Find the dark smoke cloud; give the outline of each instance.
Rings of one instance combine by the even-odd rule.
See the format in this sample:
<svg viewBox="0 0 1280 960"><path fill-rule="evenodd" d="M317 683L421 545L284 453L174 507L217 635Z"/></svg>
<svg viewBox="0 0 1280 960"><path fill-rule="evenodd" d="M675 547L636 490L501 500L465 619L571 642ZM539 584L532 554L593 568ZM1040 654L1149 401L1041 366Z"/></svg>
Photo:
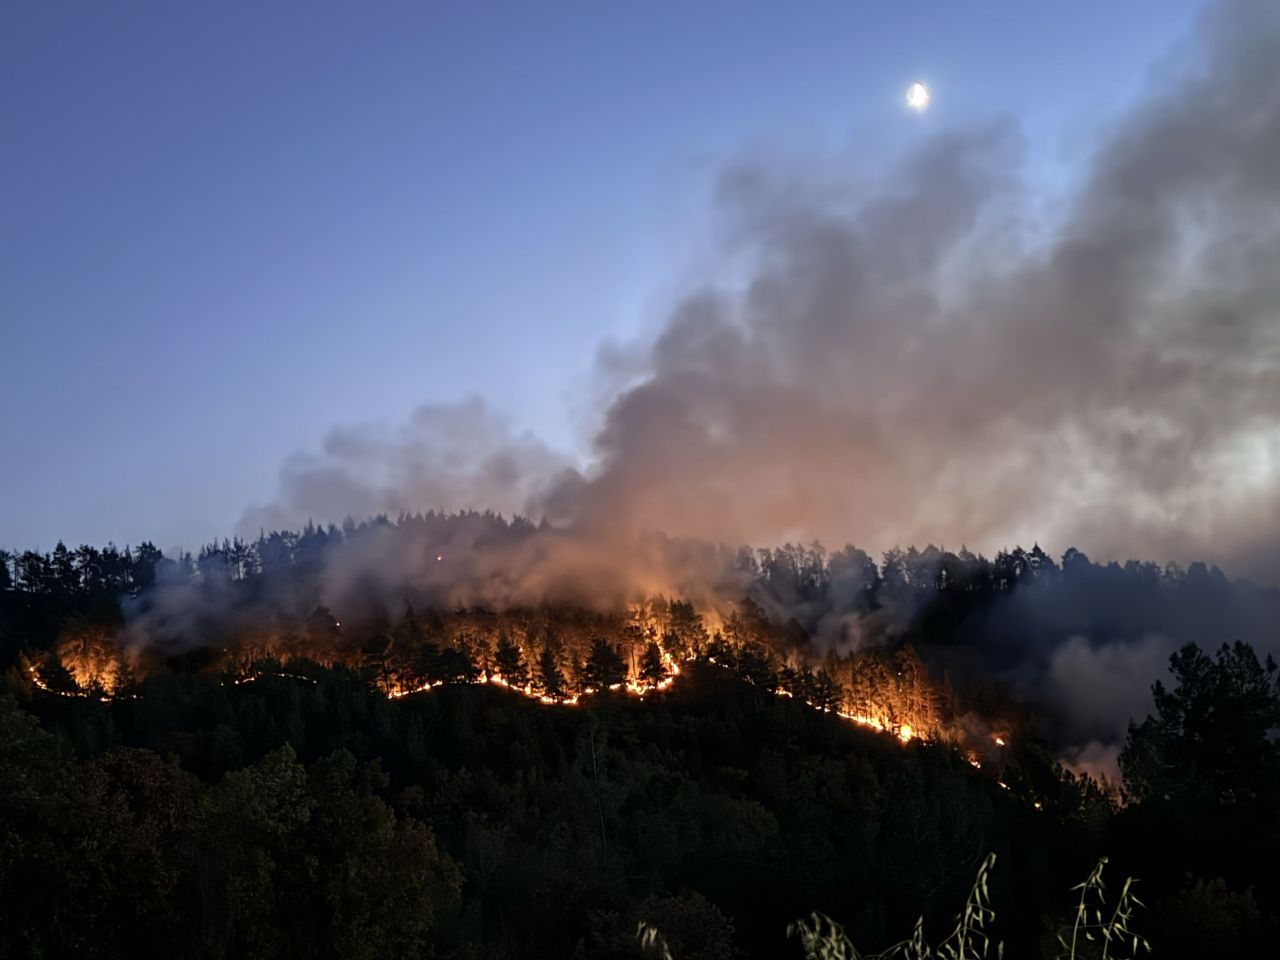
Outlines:
<svg viewBox="0 0 1280 960"><path fill-rule="evenodd" d="M1116 642L1099 645L1082 636L1072 636L1053 651L1048 668L1048 682L1054 699L1063 706L1071 708L1070 726L1067 732L1080 742L1092 740L1114 740L1122 737L1134 710L1132 692L1167 674L1167 663L1176 645L1166 637L1151 635L1132 642Z"/></svg>
<svg viewBox="0 0 1280 960"><path fill-rule="evenodd" d="M751 265L743 288L693 290L644 354L637 383L611 399L596 437L593 462L580 473L531 437L512 438L478 403L421 409L397 436L338 429L321 454L290 460L276 502L247 516L246 527L431 507L478 507L524 512L606 541L653 529L716 542L848 541L876 549L907 542L966 543L989 551L1014 541L1077 544L1097 556L1211 560L1235 572L1273 579L1280 568L1280 315L1280 70L1280 7L1232 1L1212 7L1200 21L1195 44L1161 71L1161 87L1114 124L1062 220L1045 225L1019 184L1020 136L1009 122L939 135L870 186L742 161L723 172L716 195L735 255Z"/></svg>
<svg viewBox="0 0 1280 960"><path fill-rule="evenodd" d="M1169 657L1177 645L1165 636L1149 635L1133 642L1095 643L1082 636L1073 636L1053 650L1045 680L1050 708L1056 711L1055 733L1065 745L1065 751L1075 769L1119 782L1118 745L1124 741L1130 720L1139 720L1153 710L1154 704L1148 688L1155 679L1167 680Z"/></svg>

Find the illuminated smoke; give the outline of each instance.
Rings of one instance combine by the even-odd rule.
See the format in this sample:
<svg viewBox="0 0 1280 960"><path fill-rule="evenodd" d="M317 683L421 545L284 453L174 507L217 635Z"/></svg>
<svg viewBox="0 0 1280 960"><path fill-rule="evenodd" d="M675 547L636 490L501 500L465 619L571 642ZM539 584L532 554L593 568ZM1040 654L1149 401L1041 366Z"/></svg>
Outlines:
<svg viewBox="0 0 1280 960"><path fill-rule="evenodd" d="M565 559L575 571L628 547L634 534L651 531L723 543L852 542L871 549L928 541L991 551L1017 541L1079 546L1097 557L1209 560L1236 572L1271 577L1280 569L1280 316L1280 275L1273 269L1280 242L1280 7L1229 1L1207 11L1188 50L1163 65L1148 95L1110 125L1065 211L1048 222L1021 183L1019 130L1003 120L939 134L870 184L841 180L830 157L784 167L746 157L728 165L719 178L716 206L743 282L689 290L657 338L630 351L631 379L607 403L587 466L577 469L530 437L511 437L478 403L422 409L400 433L335 430L321 454L290 460L276 501L246 516L245 528L429 508L518 510L572 532Z"/></svg>

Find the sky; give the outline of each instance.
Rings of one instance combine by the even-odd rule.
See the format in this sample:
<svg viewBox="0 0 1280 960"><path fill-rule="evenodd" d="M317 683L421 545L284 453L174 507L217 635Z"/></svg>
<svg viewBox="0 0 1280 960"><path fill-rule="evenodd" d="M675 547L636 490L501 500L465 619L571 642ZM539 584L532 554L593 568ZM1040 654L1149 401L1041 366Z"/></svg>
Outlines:
<svg viewBox="0 0 1280 960"><path fill-rule="evenodd" d="M270 500L287 457L317 447L336 425L399 423L422 405L478 396L514 426L585 459L595 418L593 379L601 344L623 343L660 324L687 278L706 268L715 227L709 212L719 170L739 156L826 150L873 170L944 127L1011 117L1026 142L1026 176L1051 198L1076 172L1098 133L1150 83L1152 67L1187 33L1197 5L1179 0L1051 4L946 1L910 3L539 3L7 4L0 8L0 352L0 546L154 541L167 549L233 533L250 505ZM922 79L934 96L924 115L904 108L905 88Z"/></svg>

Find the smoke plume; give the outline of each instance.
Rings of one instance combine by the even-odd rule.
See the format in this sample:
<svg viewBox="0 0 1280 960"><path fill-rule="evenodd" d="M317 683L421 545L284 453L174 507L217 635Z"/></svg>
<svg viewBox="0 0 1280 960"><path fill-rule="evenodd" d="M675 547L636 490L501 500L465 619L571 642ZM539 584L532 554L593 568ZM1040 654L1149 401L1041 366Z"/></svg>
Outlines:
<svg viewBox="0 0 1280 960"><path fill-rule="evenodd" d="M246 516L246 529L402 509L487 508L523 512L589 540L617 543L648 530L724 543L851 542L877 549L908 542L963 544L989 551L1016 541L1079 545L1095 556L1206 559L1247 575L1273 578L1280 567L1280 317L1280 275L1273 269L1280 246L1280 10L1269 4L1227 2L1205 12L1191 47L1161 70L1158 88L1111 126L1064 216L1045 224L1021 184L1019 131L1006 121L940 134L869 185L741 159L722 171L715 197L734 256L751 265L742 287L691 289L642 356L639 377L607 404L588 466L578 469L531 437L512 437L477 401L451 408L425 407L394 437L351 428L335 430L321 453L289 460L276 501Z"/></svg>

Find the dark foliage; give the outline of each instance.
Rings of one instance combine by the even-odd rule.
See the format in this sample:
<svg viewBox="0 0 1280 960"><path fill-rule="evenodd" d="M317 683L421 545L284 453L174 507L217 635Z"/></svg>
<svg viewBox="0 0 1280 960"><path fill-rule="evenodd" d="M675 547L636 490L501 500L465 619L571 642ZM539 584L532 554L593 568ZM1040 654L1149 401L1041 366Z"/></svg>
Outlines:
<svg viewBox="0 0 1280 960"><path fill-rule="evenodd" d="M1033 718L979 678L1042 654L1070 632L1129 638L1154 630L1181 640L1256 635L1276 608L1275 596L1201 567L1097 566L1072 550L1057 565L1038 548L985 558L934 550L890 551L879 566L862 552L790 548L736 554L732 565L748 586L716 631L687 600L660 600L612 611L543 603L497 611L443 606L424 594L386 598L376 584L363 606L325 607L320 585L327 564L368 537L396 537L432 551L466 523L496 539L535 536L534 529L482 516L420 517L232 541L171 561L150 546L0 555L0 644L12 697L0 700L0 956L298 956L635 957L640 919L662 928L678 958L787 955L786 923L818 909L871 948L896 940L922 912L930 930L944 927L987 852L1000 854L990 890L1010 956L1038 957L1068 912L1061 893L1106 852L1124 874L1138 875L1157 957L1257 957L1276 939L1280 845L1280 704L1273 665L1239 642L1211 654L1189 645L1172 657L1172 682L1154 686L1154 716L1132 726L1122 760L1128 804L1118 810L1096 783L1064 772ZM973 767L964 732L975 717L998 718L1012 741ZM912 742L848 724L834 710L915 726ZM627 678L653 687L676 664L685 667L678 683L641 701L610 690ZM574 707L544 706L518 693L472 681L491 674L560 702L594 689ZM851 622L859 629L860 652L840 653ZM123 634L145 645L126 658L117 639Z"/></svg>

